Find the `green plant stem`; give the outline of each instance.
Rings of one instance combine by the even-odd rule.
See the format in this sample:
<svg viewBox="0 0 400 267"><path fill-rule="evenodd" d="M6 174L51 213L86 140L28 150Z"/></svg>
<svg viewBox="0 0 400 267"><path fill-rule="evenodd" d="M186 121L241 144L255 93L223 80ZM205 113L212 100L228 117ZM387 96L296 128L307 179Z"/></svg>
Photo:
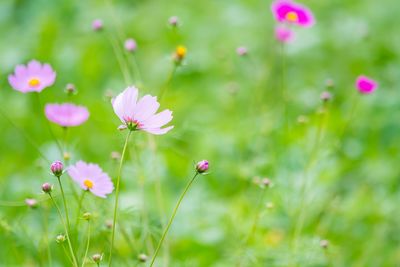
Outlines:
<svg viewBox="0 0 400 267"><path fill-rule="evenodd" d="M80 217L80 214L82 206L83 201L85 194L87 191L88 190L84 190L81 195L81 196L79 200L77 211L76 221L75 228L78 228L80 220L79 221Z"/></svg>
<svg viewBox="0 0 400 267"><path fill-rule="evenodd" d="M110 251L109 262L109 266L111 266L112 261L112 257L114 242L115 234L115 230L117 218L118 202L119 199L120 181L122 170L123 163L125 156L126 151L130 136L131 136L132 132L133 131L129 131L126 137L122 152L119 166L117 179L116 184L116 190L114 210L111 241Z"/></svg>
<svg viewBox="0 0 400 267"><path fill-rule="evenodd" d="M161 238L158 244L155 252L152 258L150 265L150 267L152 267L154 263L159 252L163 242L176 215L178 209L184 197L194 181L198 174L198 172L195 173L195 174L186 186L177 203L174 209L171 217L168 223L166 228L163 233Z"/></svg>
<svg viewBox="0 0 400 267"><path fill-rule="evenodd" d="M162 99L166 92L169 87L170 84L177 69L177 65L174 61L173 63L173 67L170 72L164 85L161 89L159 94L158 97L160 103Z"/></svg>
<svg viewBox="0 0 400 267"><path fill-rule="evenodd" d="M82 267L84 267L86 258L87 256L90 244L91 231L91 227L90 220L88 221L87 234L87 240L86 247L84 255L82 262Z"/></svg>
<svg viewBox="0 0 400 267"><path fill-rule="evenodd" d="M63 188L60 177L61 176L57 177L58 182L60 187L61 193L62 198L65 212L67 227L69 231L70 229L70 224L68 211L67 207L66 200Z"/></svg>
<svg viewBox="0 0 400 267"><path fill-rule="evenodd" d="M74 266L77 267L79 266L75 256L74 252L70 239L68 228L63 218L61 211L56 202L50 193L49 194L49 195L53 203L56 208L61 221L64 227L65 233L66 231L67 240L73 263Z"/></svg>

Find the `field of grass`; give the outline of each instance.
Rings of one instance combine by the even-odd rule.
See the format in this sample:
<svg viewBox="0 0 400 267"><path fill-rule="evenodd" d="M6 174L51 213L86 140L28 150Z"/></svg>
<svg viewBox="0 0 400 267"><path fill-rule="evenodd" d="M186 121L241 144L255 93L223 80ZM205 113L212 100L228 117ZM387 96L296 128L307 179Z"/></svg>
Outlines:
<svg viewBox="0 0 400 267"><path fill-rule="evenodd" d="M0 266L73 266L72 253L80 266L97 266L92 256L97 253L103 257L98 266L110 266L110 250L112 254L112 266L150 266L153 258L156 266L186 267L365 266L400 266L400 111L400 33L400 2L396 0L331 1L301 0L313 13L316 22L312 27L290 26L296 38L284 44L275 39L276 21L271 11L272 0L211 0L195 1L173 0L1 0L0 8L0 168ZM160 111L167 109L173 111L172 128L167 134L156 135L140 130L131 132L121 170L116 224L113 225L116 189L104 199L83 190L71 179L68 170L79 161L98 164L116 186L124 143L131 130L118 131L120 121L110 101L129 86L138 88L140 98L148 94L159 97ZM18 65L25 65L33 59L50 64L56 73L55 83L42 91L23 93L13 89L8 80ZM43 110L46 104L66 102L84 106L90 111L89 119L81 125L65 129L47 119ZM155 251L179 198L196 171L196 163L206 159L211 166L206 173L198 174L184 197L156 258ZM355 88L358 75L371 76L379 85L372 94L362 94ZM63 199L57 179L50 171L50 164L61 159L66 171L60 178L65 194ZM60 242L66 231L54 202L66 221L64 199L69 216L69 241ZM135 51L126 51L124 41L132 37L137 45ZM42 183L54 185L51 195L42 192ZM104 23L102 30L93 30L92 24L98 18ZM73 84L78 93L66 94L67 84ZM26 199L35 199L38 203L33 208L26 204ZM175 27L168 20L177 15L178 23ZM113 226L115 226L115 242L111 250ZM181 45L182 58L176 54Z"/></svg>

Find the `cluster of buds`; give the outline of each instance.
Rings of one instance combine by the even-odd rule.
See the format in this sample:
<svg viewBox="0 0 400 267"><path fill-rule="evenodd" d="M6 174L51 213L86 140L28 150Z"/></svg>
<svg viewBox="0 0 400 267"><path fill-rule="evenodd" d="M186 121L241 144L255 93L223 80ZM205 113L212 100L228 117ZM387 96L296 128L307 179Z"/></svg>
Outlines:
<svg viewBox="0 0 400 267"><path fill-rule="evenodd" d="M180 65L186 56L187 52L187 50L185 46L179 45L176 49L173 56L173 61L174 59L175 64Z"/></svg>

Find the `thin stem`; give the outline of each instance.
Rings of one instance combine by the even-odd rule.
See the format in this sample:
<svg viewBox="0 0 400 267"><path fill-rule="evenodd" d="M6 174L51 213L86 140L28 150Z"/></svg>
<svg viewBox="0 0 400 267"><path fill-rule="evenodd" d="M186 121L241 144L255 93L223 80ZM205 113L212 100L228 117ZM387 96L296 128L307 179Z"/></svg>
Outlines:
<svg viewBox="0 0 400 267"><path fill-rule="evenodd" d="M198 174L198 172L196 172L192 179L189 182L186 186L177 203L174 209L171 217L167 225L166 229L165 229L159 242L155 252L152 258L151 262L150 267L152 267L154 263L159 252L163 242L176 215L178 209L183 199L190 187L194 181Z"/></svg>
<svg viewBox="0 0 400 267"><path fill-rule="evenodd" d="M71 263L73 266L74 264L69 254L64 245L65 244L61 244L61 245L66 256Z"/></svg>
<svg viewBox="0 0 400 267"><path fill-rule="evenodd" d="M255 233L260 217L260 211L262 206L263 200L265 194L266 188L262 188L262 191L259 196L257 203L256 210L256 214L254 218L253 223L250 229L250 231L244 243L244 250L247 247L251 239ZM243 261L244 257L240 257L239 262L237 266L239 267L242 266Z"/></svg>
<svg viewBox="0 0 400 267"><path fill-rule="evenodd" d="M47 254L49 265L50 266L52 266L52 262L51 251L48 236L48 221L49 213L47 209L47 205L44 205L43 212L44 224L43 222L44 228L44 241L46 245L47 249Z"/></svg>
<svg viewBox="0 0 400 267"><path fill-rule="evenodd" d="M61 221L64 227L65 233L66 231L67 240L69 248L73 262L73 265L76 267L78 267L79 266L75 256L74 251L72 247L71 241L70 240L68 228L66 224L62 215L61 211L56 202L50 193L49 194L49 195L53 203L56 208Z"/></svg>
<svg viewBox="0 0 400 267"><path fill-rule="evenodd" d="M66 217L66 221L68 230L70 229L70 224L68 212L66 201L65 195L64 192L60 178L61 177L57 177L58 182L60 187L62 199L63 199L63 203Z"/></svg>
<svg viewBox="0 0 400 267"><path fill-rule="evenodd" d="M87 242L84 256L82 262L82 267L84 267L86 258L87 256L90 244L91 231L91 227L90 220L88 221L87 234Z"/></svg>
<svg viewBox="0 0 400 267"><path fill-rule="evenodd" d="M177 65L174 63L173 62L173 67L170 72L166 81L163 87L162 87L158 96L159 101L160 103L167 90L168 89L174 75L177 69Z"/></svg>
<svg viewBox="0 0 400 267"><path fill-rule="evenodd" d="M131 136L132 132L133 131L129 131L126 137L121 156L116 185L116 191L114 211L113 220L112 231L111 242L110 251L109 262L109 266L111 266L112 260L112 256L114 244L115 230L117 218L118 202L119 199L120 181L122 170L123 163L125 156L126 151L130 136Z"/></svg>
<svg viewBox="0 0 400 267"><path fill-rule="evenodd" d="M75 228L79 228L78 227L80 220L79 221L80 217L80 213L82 206L83 201L85 194L87 191L88 190L84 190L81 195L81 196L79 200L77 211Z"/></svg>

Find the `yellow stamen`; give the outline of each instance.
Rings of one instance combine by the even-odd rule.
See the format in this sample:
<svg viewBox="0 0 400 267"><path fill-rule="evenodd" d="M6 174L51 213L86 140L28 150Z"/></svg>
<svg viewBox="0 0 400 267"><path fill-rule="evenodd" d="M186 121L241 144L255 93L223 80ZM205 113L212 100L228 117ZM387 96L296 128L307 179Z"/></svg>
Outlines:
<svg viewBox="0 0 400 267"><path fill-rule="evenodd" d="M184 58L187 52L187 51L186 47L182 46L178 46L176 49L176 56L179 58Z"/></svg>
<svg viewBox="0 0 400 267"><path fill-rule="evenodd" d="M298 18L298 16L296 12L292 11L288 12L286 15L286 19L291 22L297 22Z"/></svg>
<svg viewBox="0 0 400 267"><path fill-rule="evenodd" d="M29 86L34 87L36 87L40 85L40 80L36 78L33 78L28 81Z"/></svg>
<svg viewBox="0 0 400 267"><path fill-rule="evenodd" d="M92 189L93 187L93 182L90 180L84 180L83 184L88 188L86 189Z"/></svg>

